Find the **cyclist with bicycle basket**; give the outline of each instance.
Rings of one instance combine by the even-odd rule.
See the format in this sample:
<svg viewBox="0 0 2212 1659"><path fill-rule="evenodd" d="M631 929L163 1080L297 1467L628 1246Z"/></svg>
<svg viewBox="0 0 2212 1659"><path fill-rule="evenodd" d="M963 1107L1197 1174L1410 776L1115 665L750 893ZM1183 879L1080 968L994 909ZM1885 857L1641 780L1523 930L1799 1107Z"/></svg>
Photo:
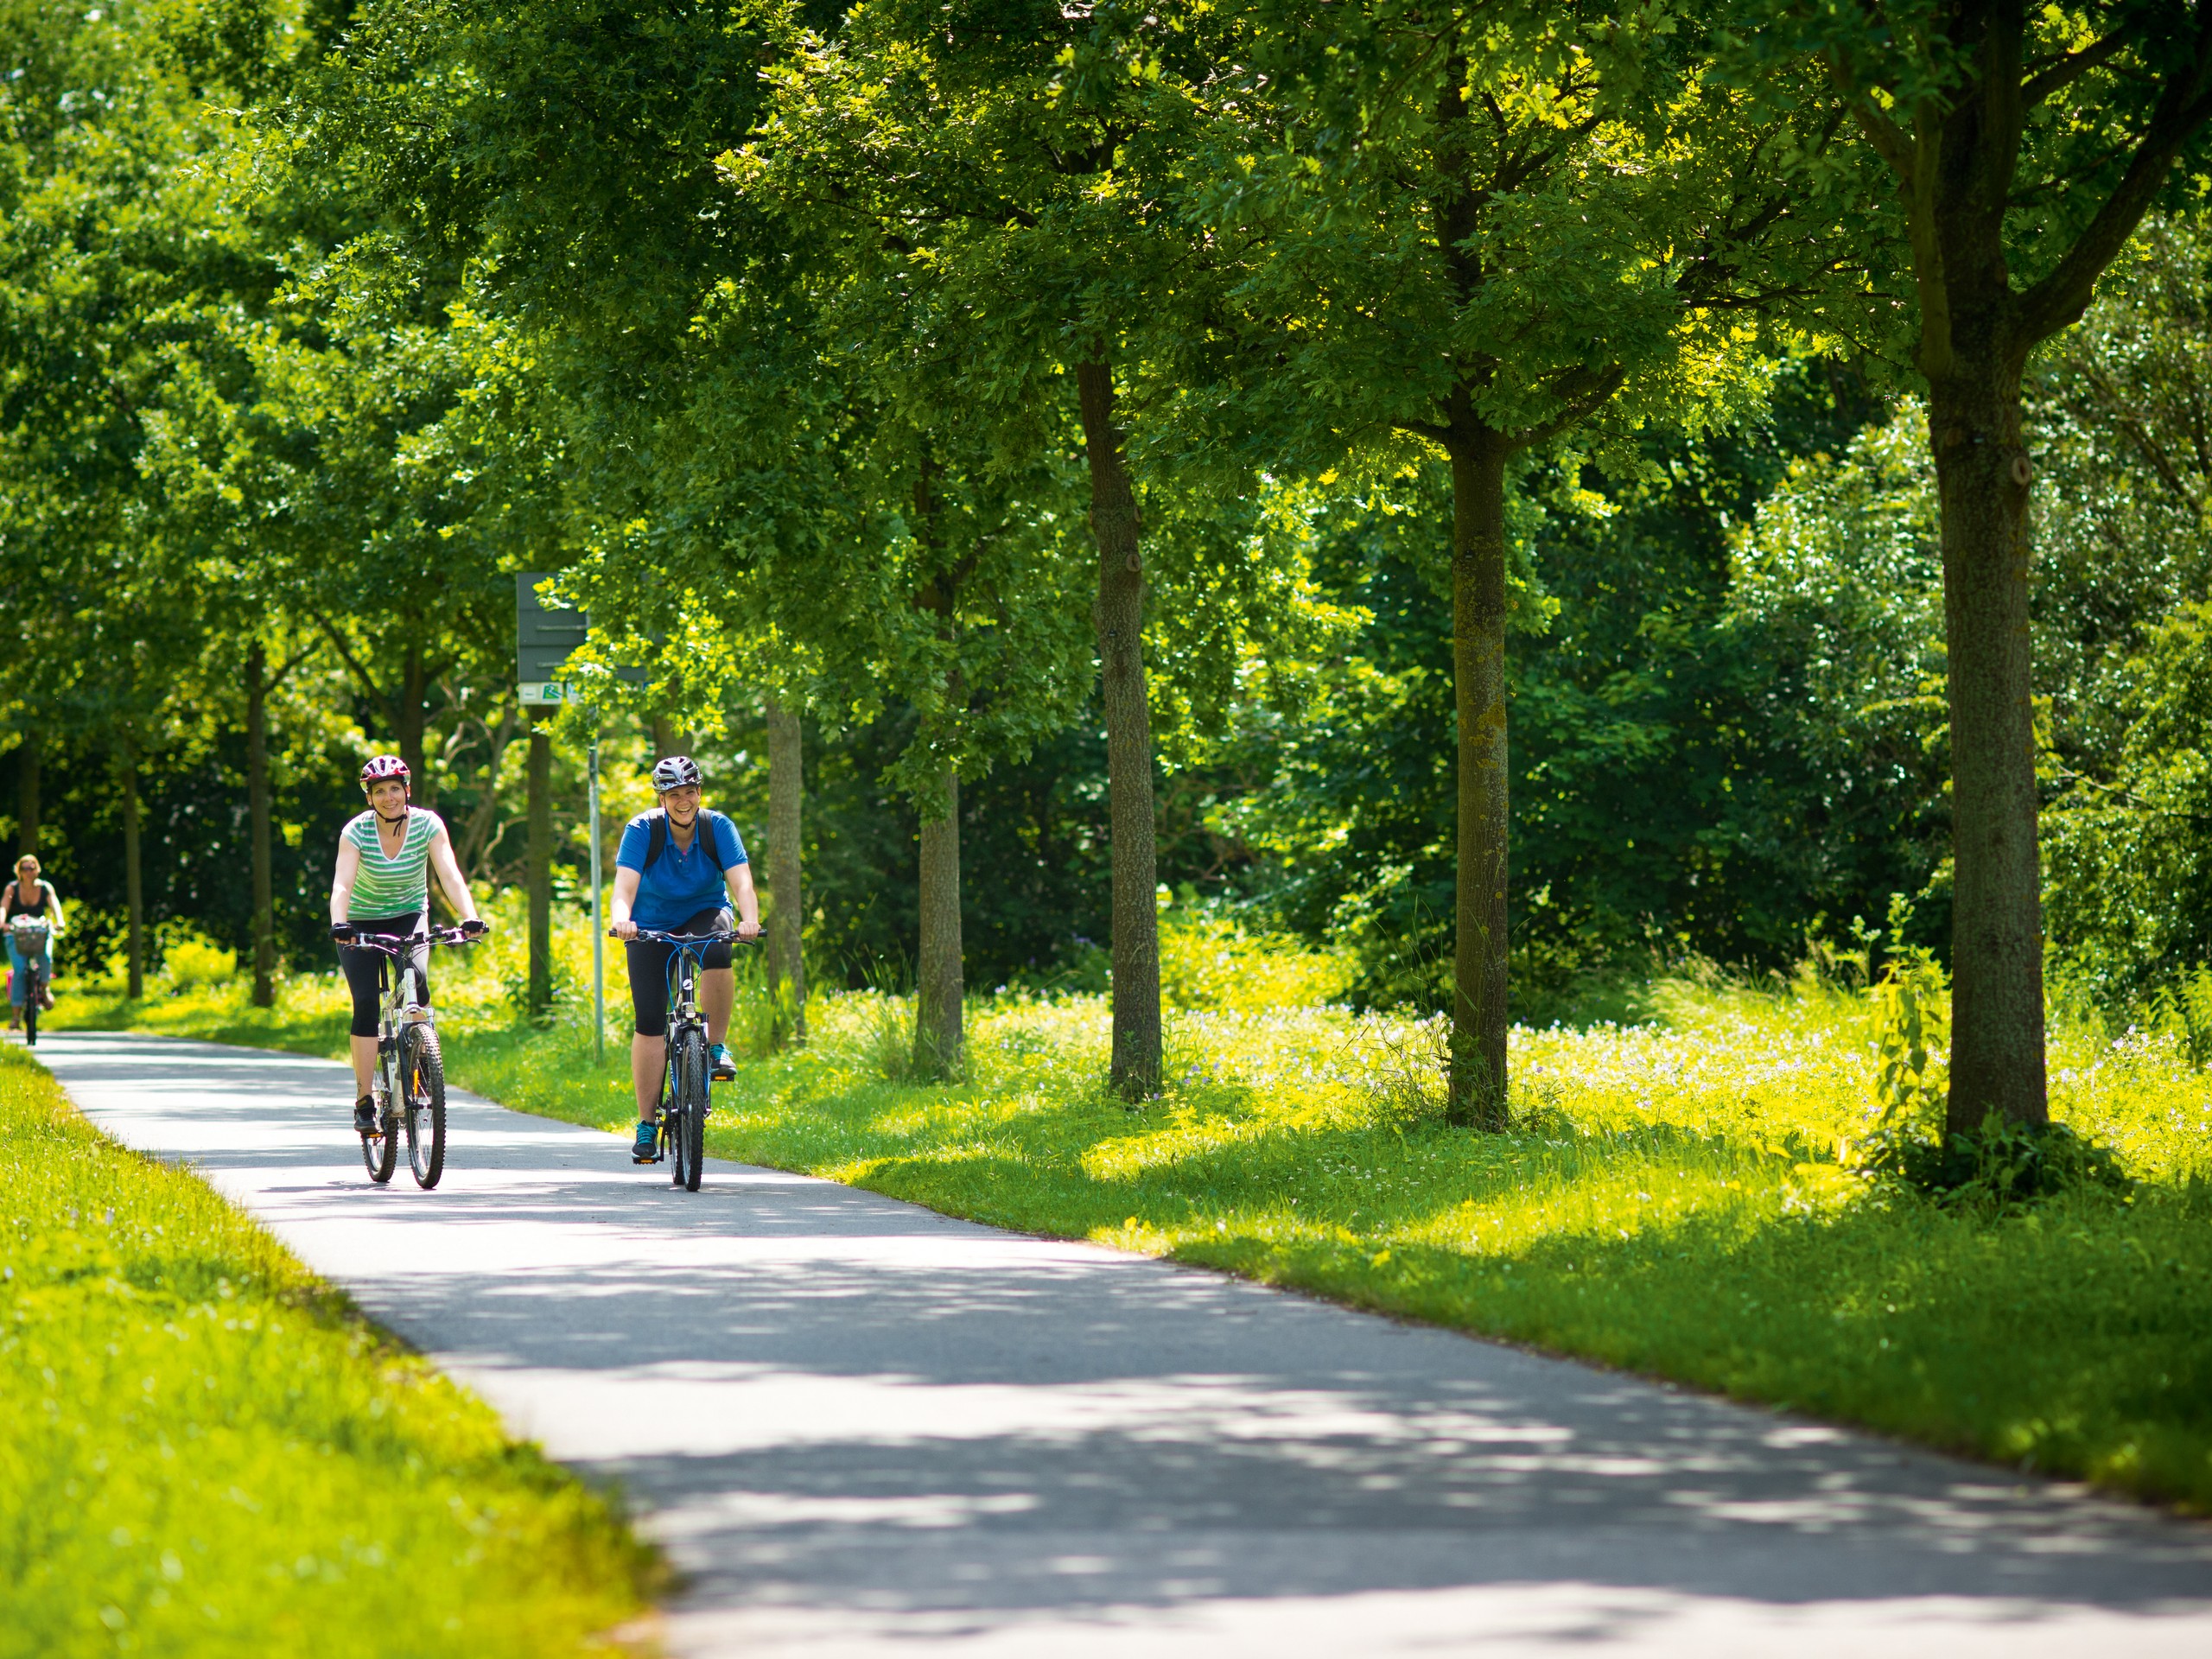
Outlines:
<svg viewBox="0 0 2212 1659"><path fill-rule="evenodd" d="M410 771L399 756L386 754L372 757L359 774L370 804L341 830L330 900L331 927L351 994L350 1054L356 1086L354 1128L363 1135L376 1134L378 1125L372 1089L378 1053L380 952L349 943L357 934L418 940L409 954L426 1007L429 1003L429 873L434 868L467 938L479 938L486 931L459 866L445 825L435 812L411 805Z"/></svg>
<svg viewBox="0 0 2212 1659"><path fill-rule="evenodd" d="M10 1028L24 1026L35 1043L37 1009L52 1007L48 943L64 931L61 904L51 883L41 878L40 863L35 855L26 853L16 861L16 878L0 894L0 925L4 925L11 973Z"/></svg>
<svg viewBox="0 0 2212 1659"><path fill-rule="evenodd" d="M620 844L610 917L611 932L625 941L634 1016L631 1053L633 1088L639 1114L632 1161L652 1163L657 1157L657 1108L666 1062L669 967L676 944L637 938L639 931L698 936L731 931L730 907L741 918L735 930L746 940L760 934L759 908L746 850L734 825L726 816L702 806L702 771L690 757L673 756L658 761L652 776L659 805L629 820ZM728 1082L736 1075L724 1042L735 998L730 946L720 943L702 950L698 1004L707 1018L713 1080Z"/></svg>

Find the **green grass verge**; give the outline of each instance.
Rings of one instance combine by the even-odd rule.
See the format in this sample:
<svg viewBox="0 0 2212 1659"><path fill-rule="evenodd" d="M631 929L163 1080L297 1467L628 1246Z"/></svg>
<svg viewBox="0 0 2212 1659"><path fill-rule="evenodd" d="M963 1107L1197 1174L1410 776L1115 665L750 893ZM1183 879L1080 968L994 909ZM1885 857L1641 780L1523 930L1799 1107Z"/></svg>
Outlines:
<svg viewBox="0 0 2212 1659"><path fill-rule="evenodd" d="M490 1408L378 1333L268 1235L191 1173L130 1154L94 1131L22 1050L0 1050L0 1655L150 1654L410 1659L438 1655L537 1656L580 1652L643 1605L658 1569L605 1501L505 1433Z"/></svg>
<svg viewBox="0 0 2212 1659"><path fill-rule="evenodd" d="M2087 1477L2122 1491L2212 1510L2212 1088L2167 1039L2063 1030L2053 1046L2054 1114L2114 1147L2139 1184L2129 1196L2082 1192L2006 1214L1955 1211L1858 1176L1838 1161L1839 1143L1864 1129L1872 1082L1865 998L1810 987L1764 993L1663 983L1649 991L1650 1024L1515 1033L1517 1128L1501 1135L1443 1128L1424 1105L1420 1084L1434 1063L1434 1027L1316 1009L1194 1008L1175 1016L1166 1098L1133 1113L1102 1095L1106 1015L1096 999L981 1001L972 1007L969 1080L954 1087L898 1083L909 1039L905 1004L870 995L823 998L811 1012L817 1039L805 1053L751 1060L719 1096L711 1151L827 1176L982 1221L1150 1252L1891 1433L2016 1466ZM493 999L459 1000L446 1052L456 1082L517 1107L616 1130L632 1121L620 1043L597 1065L579 1032L518 1029ZM190 1015L177 998L148 1028L232 1030L242 1020L232 992Z"/></svg>

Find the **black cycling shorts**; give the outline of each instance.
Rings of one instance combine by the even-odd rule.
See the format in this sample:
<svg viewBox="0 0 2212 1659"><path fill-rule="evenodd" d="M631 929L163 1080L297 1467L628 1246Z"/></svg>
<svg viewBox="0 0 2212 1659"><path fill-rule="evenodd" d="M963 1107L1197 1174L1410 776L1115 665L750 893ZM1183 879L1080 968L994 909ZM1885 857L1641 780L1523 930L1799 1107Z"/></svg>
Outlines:
<svg viewBox="0 0 2212 1659"><path fill-rule="evenodd" d="M666 1035L671 991L668 970L677 947L663 942L635 939L626 942L628 973L633 1002L634 1030L640 1036L660 1037ZM729 910L712 907L697 912L678 926L663 931L693 936L729 930L733 925ZM731 946L717 943L700 954L705 969L729 969L732 965Z"/></svg>
<svg viewBox="0 0 2212 1659"><path fill-rule="evenodd" d="M353 996L353 1013L349 1030L353 1037L378 1037L381 1002L379 971L387 963L397 968L397 963L379 951L341 944L338 947L340 964ZM406 915L348 921L348 925L359 932L403 938L421 932L424 918L423 911ZM410 953L424 1007L430 1004L428 941L425 937Z"/></svg>

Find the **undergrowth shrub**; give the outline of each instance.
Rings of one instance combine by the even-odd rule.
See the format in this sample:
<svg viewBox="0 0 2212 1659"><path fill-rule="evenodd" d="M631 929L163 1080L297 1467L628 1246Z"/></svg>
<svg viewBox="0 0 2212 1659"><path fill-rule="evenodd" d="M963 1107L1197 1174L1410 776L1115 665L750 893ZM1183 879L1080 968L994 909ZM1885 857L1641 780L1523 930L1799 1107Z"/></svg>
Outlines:
<svg viewBox="0 0 2212 1659"><path fill-rule="evenodd" d="M2000 1209L2084 1187L2125 1192L2133 1184L2113 1151L2061 1122L2030 1126L1993 1113L1973 1132L1947 1127L1949 991L1945 975L1930 951L1915 947L1892 960L1872 992L1870 1020L1876 1065L1872 1127L1847 1152L1849 1160L1876 1177L1897 1180L1951 1207Z"/></svg>
<svg viewBox="0 0 2212 1659"><path fill-rule="evenodd" d="M2173 985L2161 987L2152 996L2149 1008L2151 1029L2172 1036L2191 1068L2202 1071L2212 1059L2212 967L2200 965L2190 975Z"/></svg>
<svg viewBox="0 0 2212 1659"><path fill-rule="evenodd" d="M238 976L238 956L236 950L221 947L195 930L179 928L163 930L163 958L161 978L171 992L188 993L201 988L226 984Z"/></svg>
<svg viewBox="0 0 2212 1659"><path fill-rule="evenodd" d="M1319 1007L1342 1000L1357 975L1357 965L1349 951L1309 950L1282 936L1245 929L1232 918L1185 894L1167 906L1160 917L1160 963L1162 1001L1171 1007L1255 1009Z"/></svg>

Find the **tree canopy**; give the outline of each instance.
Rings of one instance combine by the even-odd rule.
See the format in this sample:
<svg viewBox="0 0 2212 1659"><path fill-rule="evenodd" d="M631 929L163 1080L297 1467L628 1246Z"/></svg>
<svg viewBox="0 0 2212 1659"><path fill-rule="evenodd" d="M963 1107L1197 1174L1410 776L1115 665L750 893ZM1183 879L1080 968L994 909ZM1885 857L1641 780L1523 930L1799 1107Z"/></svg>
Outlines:
<svg viewBox="0 0 2212 1659"><path fill-rule="evenodd" d="M0 579L16 644L0 671L19 834L86 892L86 959L186 923L255 947L264 978L310 939L328 840L365 748L401 751L482 877L523 873L522 737L551 737L558 829L531 879L588 863L571 799L583 736L605 735L618 799L660 742L698 747L740 811L776 810L816 979L915 976L917 1065L957 1075L965 996L1014 982L1103 990L1114 1006L1113 1086L1141 1103L1166 1076L1158 935L1163 907L1221 906L1351 950L1359 998L1446 1012L1456 1118L1497 1126L1513 1111L1506 1033L1656 951L1773 967L1848 940L1932 948L1960 974L1958 1123L2040 1118L2043 974L2125 1002L2204 960L2199 685L2205 666L2202 128L2212 111L2212 39L2189 7L1808 6L1776 19L1700 0L1638 7L1344 5L1046 3L384 0L347 9L216 0L85 10L10 0L0 29L20 69L0 89ZM534 727L513 678L513 579L537 570L593 620L572 713ZM154 880L112 839L147 816Z"/></svg>

